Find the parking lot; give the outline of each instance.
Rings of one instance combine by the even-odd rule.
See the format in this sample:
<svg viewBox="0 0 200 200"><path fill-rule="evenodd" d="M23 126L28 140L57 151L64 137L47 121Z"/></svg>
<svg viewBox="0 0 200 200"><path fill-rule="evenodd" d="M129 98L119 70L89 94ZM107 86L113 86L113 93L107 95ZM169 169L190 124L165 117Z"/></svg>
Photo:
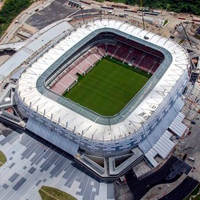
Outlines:
<svg viewBox="0 0 200 200"><path fill-rule="evenodd" d="M68 0L56 0L58 1L53 1L50 5L41 10L39 10L27 19L26 23L30 25L39 29L39 30L47 26L52 23L65 18L78 11L78 8L68 6L67 1Z"/></svg>

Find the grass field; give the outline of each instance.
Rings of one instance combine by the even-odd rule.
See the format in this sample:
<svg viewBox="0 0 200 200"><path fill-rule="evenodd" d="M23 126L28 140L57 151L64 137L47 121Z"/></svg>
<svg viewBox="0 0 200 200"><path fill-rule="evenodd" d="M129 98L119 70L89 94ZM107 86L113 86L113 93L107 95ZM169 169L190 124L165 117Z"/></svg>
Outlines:
<svg viewBox="0 0 200 200"><path fill-rule="evenodd" d="M4 163L5 165L5 163L7 160L5 156L1 150L0 152L0 168Z"/></svg>
<svg viewBox="0 0 200 200"><path fill-rule="evenodd" d="M134 68L129 66L109 57L106 57L99 61L93 69L85 76L80 78L79 82L68 92L64 94L64 96L78 103L83 106L88 108L102 115L107 116L112 116L118 113L130 100L144 85L148 80L151 75L143 71Z"/></svg>
<svg viewBox="0 0 200 200"><path fill-rule="evenodd" d="M51 187L46 186L42 186L39 191L40 195L42 199L43 200L76 200L76 198L75 198L69 194L62 191L58 189Z"/></svg>

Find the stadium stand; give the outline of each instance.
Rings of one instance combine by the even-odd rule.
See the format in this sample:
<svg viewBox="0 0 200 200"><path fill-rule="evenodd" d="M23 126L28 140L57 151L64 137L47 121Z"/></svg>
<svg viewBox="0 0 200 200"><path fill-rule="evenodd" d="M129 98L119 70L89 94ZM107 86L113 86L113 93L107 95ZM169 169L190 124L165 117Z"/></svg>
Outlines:
<svg viewBox="0 0 200 200"><path fill-rule="evenodd" d="M60 95L61 95L66 91L72 88L78 79L78 74L85 75L102 57L108 55L122 62L129 64L131 66L140 68L142 70L152 74L156 71L160 64L162 60L162 55L156 51L143 46L142 48L140 44L133 41L130 42L126 39L118 36L115 38L117 42L112 44L108 43L100 43L90 48L87 52L82 54L78 59L69 66L67 68L72 70L65 70L60 74L58 76L54 82L51 86L51 90Z"/></svg>

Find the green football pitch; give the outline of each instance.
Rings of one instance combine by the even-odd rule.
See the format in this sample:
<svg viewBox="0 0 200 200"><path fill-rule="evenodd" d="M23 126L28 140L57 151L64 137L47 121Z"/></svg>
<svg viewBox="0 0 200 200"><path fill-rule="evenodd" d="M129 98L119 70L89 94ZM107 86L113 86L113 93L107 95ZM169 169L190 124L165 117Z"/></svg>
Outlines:
<svg viewBox="0 0 200 200"><path fill-rule="evenodd" d="M119 61L109 57L105 57L98 62L90 72L83 77L80 77L78 82L70 91L65 93L64 96L83 106L88 108L102 115L107 116L112 116L118 113L135 95L144 85L147 82L151 75L145 72L130 66Z"/></svg>

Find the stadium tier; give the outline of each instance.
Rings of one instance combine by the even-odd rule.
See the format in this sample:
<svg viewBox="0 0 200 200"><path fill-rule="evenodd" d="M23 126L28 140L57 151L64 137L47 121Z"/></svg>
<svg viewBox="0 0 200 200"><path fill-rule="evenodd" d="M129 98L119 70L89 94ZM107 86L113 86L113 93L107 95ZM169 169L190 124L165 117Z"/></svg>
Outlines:
<svg viewBox="0 0 200 200"><path fill-rule="evenodd" d="M56 93L61 95L75 85L73 84L78 82L78 74L84 75L100 60L104 57L108 55L124 63L126 63L133 67L136 67L151 74L153 74L159 66L163 59L163 55L158 53L154 50L147 47L141 49L140 45L138 43L134 42L129 43L129 40L110 33L110 34L106 33L105 35L101 34L100 36L96 37L94 47L91 43L90 49L82 54L78 54L81 56L77 60L67 67L71 69L69 72L65 70L60 73L54 81L50 84L50 88ZM108 43L109 42L115 43L115 45L104 42L106 37L108 37ZM104 40L100 40L103 35ZM109 39L112 35L112 39ZM130 44L129 46L126 44Z"/></svg>
<svg viewBox="0 0 200 200"><path fill-rule="evenodd" d="M145 157L152 167L156 167L160 164L156 157L158 156L165 160L175 145L173 138L174 134L181 138L187 128L181 123L184 117L180 112L183 106L182 93L186 86L188 79L188 67L190 63L188 57L187 53L181 46L170 40L134 26L126 22L117 21L109 19L102 19L93 21L82 25L68 35L50 48L26 69L19 80L17 89L15 95L15 99L18 109L28 120L26 127L31 131L62 149L72 155L81 163L97 174L102 177L109 177L121 175L130 167L134 166L138 163ZM80 75L87 77L92 71L98 62L108 56L116 61L140 71L144 71L152 75L144 86L130 100L120 111L112 116L106 116L99 114L88 108L62 96L67 91L72 90L79 82ZM174 132L169 130L173 123L183 128ZM115 163L121 155L123 161L118 167ZM127 160L123 157L127 155Z"/></svg>

